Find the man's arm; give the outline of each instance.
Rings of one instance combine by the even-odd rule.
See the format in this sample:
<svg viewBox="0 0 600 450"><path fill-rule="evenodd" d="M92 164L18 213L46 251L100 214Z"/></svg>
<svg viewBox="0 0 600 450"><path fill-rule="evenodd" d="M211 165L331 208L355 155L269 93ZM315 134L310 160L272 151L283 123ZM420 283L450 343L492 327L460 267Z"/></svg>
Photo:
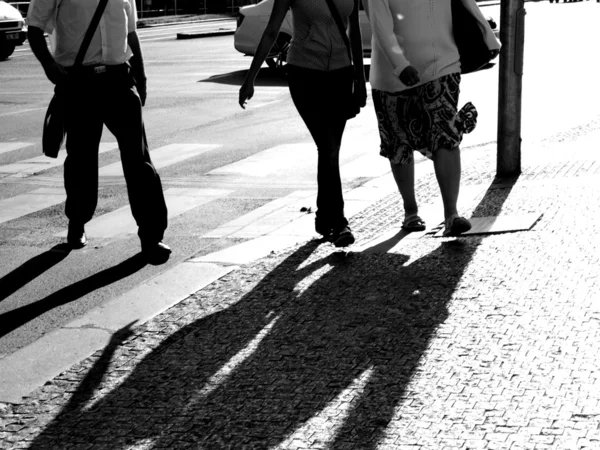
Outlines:
<svg viewBox="0 0 600 450"><path fill-rule="evenodd" d="M55 61L48 48L43 30L37 27L29 25L28 29L28 33L27 35L30 46L34 54L40 62L45 72L48 79L54 84L64 81L68 76L63 66L62 66Z"/></svg>
<svg viewBox="0 0 600 450"><path fill-rule="evenodd" d="M142 51L140 41L136 31L131 31L127 37L129 46L133 53L133 55L129 61L131 68L133 77L134 76L138 93L142 102L143 107L145 104L147 93L147 81Z"/></svg>

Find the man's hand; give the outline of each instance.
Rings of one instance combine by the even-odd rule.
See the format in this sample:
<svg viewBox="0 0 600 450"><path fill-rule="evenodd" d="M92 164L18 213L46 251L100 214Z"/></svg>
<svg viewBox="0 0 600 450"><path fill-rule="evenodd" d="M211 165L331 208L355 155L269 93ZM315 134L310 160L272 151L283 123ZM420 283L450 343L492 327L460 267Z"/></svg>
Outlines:
<svg viewBox="0 0 600 450"><path fill-rule="evenodd" d="M59 84L66 80L68 76L64 67L56 62L49 51L45 36L43 30L34 26L29 26L28 28L27 37L32 51L40 62L47 77L53 84Z"/></svg>
<svg viewBox="0 0 600 450"><path fill-rule="evenodd" d="M60 84L68 79L68 75L64 67L53 60L43 65L43 68L48 79L54 84Z"/></svg>
<svg viewBox="0 0 600 450"><path fill-rule="evenodd" d="M136 82L136 88L141 101L142 107L146 105L145 104L147 96L147 83L146 78L142 77L138 78L135 78Z"/></svg>
<svg viewBox="0 0 600 450"><path fill-rule="evenodd" d="M400 73L399 78L401 82L407 86L412 86L416 84L420 81L419 74L416 68L412 66L408 66Z"/></svg>
<svg viewBox="0 0 600 450"><path fill-rule="evenodd" d="M354 94L355 98L357 101L358 106L362 107L361 108L366 106L367 97L367 93L366 82L355 81L354 86Z"/></svg>

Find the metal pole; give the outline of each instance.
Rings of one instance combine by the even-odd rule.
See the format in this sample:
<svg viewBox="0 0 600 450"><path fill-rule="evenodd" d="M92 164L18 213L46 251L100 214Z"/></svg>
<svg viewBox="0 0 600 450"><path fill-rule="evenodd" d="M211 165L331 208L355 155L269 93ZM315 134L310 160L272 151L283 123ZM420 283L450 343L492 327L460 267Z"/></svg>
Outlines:
<svg viewBox="0 0 600 450"><path fill-rule="evenodd" d="M518 176L521 172L521 106L524 44L524 29L525 15L524 0L502 0L500 18L500 38L502 45L500 56L499 79L498 121L497 140L498 144L497 157L497 176L502 178Z"/></svg>

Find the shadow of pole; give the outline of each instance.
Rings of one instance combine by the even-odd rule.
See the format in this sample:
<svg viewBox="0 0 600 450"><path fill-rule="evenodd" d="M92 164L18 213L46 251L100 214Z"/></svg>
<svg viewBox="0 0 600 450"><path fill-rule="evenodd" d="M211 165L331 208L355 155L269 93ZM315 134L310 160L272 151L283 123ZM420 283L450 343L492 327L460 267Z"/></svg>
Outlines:
<svg viewBox="0 0 600 450"><path fill-rule="evenodd" d="M471 237L442 242L434 251L412 262L404 254L372 253L334 253L321 258L317 240L300 247L274 268L251 274L261 281L244 291L233 272L213 288L195 294L200 318L171 335L136 366L123 382L87 409L85 404L99 383L81 383L68 406L70 414L59 414L32 443L31 450L82 443L93 443L99 448L123 449L142 442L149 448L285 448L296 439L318 439L312 443L320 448L342 448L352 443L353 448L375 449L398 409L407 399L407 388L438 329L448 316L448 306L468 265L484 237ZM510 187L499 193L492 185L474 212L488 210L487 199L493 195L496 207L508 197ZM90 371L97 380L108 367L104 357ZM112 430L109 443L101 430ZM213 298L217 291L223 295L220 303Z"/></svg>

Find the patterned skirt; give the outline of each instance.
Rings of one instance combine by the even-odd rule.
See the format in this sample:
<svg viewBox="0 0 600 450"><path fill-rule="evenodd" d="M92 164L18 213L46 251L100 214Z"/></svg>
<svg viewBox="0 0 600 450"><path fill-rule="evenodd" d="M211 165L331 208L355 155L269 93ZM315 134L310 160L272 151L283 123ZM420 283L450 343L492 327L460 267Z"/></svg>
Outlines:
<svg viewBox="0 0 600 450"><path fill-rule="evenodd" d="M413 160L413 152L418 151L431 160L435 152L440 148L451 149L461 144L463 133L470 133L476 127L477 111L470 101L457 113L460 79L460 73L454 73L436 79L419 86L398 92L392 93L374 89L372 93L381 139L380 154L389 159L392 163L401 165L409 163Z"/></svg>

